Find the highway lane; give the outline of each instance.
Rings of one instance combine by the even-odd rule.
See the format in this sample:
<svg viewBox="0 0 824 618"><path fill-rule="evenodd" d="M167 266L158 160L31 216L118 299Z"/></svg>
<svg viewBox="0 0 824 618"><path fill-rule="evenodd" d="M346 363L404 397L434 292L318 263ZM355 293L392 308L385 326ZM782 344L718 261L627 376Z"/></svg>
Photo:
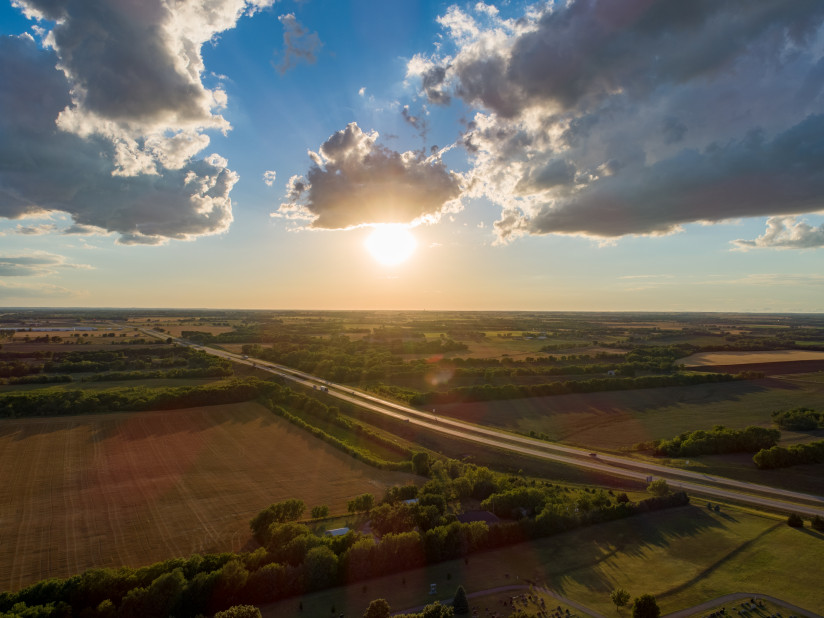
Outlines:
<svg viewBox="0 0 824 618"><path fill-rule="evenodd" d="M207 348L180 340L174 340L179 344L191 346L219 357L265 370L310 388L327 389L325 394L426 429L454 437L537 458L575 466L603 473L644 482L651 477L665 479L671 487L694 493L756 505L786 512L797 512L804 515L824 515L824 497L738 481L722 477L674 468L658 464L547 442L439 416L435 413L425 412L327 381L303 372L269 362L211 348ZM149 329L141 329L145 334L166 339L169 335Z"/></svg>

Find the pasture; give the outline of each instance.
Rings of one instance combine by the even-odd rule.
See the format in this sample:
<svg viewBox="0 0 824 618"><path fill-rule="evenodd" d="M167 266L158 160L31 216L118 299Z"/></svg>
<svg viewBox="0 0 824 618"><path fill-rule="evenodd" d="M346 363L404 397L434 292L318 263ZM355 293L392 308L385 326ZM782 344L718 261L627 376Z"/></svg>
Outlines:
<svg viewBox="0 0 824 618"><path fill-rule="evenodd" d="M700 604L728 593L753 592L770 595L811 610L824 607L824 589L820 585L820 564L824 557L824 535L811 530L808 521L804 530L789 528L783 518L770 517L742 509L722 506L721 512L709 511L702 500L694 505L590 527L528 543L472 555L468 559L451 561L284 601L262 608L264 618L330 615L331 607L347 616L361 616L371 599L386 598L395 612L439 600L450 602L458 585L462 584L468 593L531 582L610 617L617 615L608 595L616 587L625 588L634 597L644 593L655 594L663 615ZM478 607L480 617L484 615L482 600L470 600L470 607ZM430 583L437 583L438 595L427 595Z"/></svg>
<svg viewBox="0 0 824 618"><path fill-rule="evenodd" d="M4 472L0 495L0 590L14 590L47 577L67 577L91 567L141 566L167 558L207 552L239 551L251 544L248 521L268 504L291 497L303 500L308 508L327 504L332 514L346 512L346 501L366 491L380 497L387 486L406 483L416 478L408 474L385 472L364 465L298 429L253 402L169 411L0 421L0 468Z"/></svg>

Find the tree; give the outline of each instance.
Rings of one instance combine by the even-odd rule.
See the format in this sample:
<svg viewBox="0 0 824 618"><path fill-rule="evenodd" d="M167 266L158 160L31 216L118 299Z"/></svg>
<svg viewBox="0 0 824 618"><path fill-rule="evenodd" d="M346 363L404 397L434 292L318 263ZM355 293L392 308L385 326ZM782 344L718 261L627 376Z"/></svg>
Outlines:
<svg viewBox="0 0 824 618"><path fill-rule="evenodd" d="M391 608L389 604L385 599L381 598L372 601L368 607L363 617L364 618L389 618L391 612Z"/></svg>
<svg viewBox="0 0 824 618"><path fill-rule="evenodd" d="M429 476L430 468L430 458L427 452L416 452L412 458L413 473L423 476Z"/></svg>
<svg viewBox="0 0 824 618"><path fill-rule="evenodd" d="M648 485L647 490L650 494L651 493L656 496L661 497L665 496L671 493L670 489L665 479L658 479L653 481Z"/></svg>
<svg viewBox="0 0 824 618"><path fill-rule="evenodd" d="M257 607L250 605L237 605L223 611L221 611L215 614L214 618L261 618L261 612Z"/></svg>
<svg viewBox="0 0 824 618"><path fill-rule="evenodd" d="M660 609L654 596L650 594L644 594L634 600L632 610L632 614L633 618L659 618L660 614Z"/></svg>
<svg viewBox="0 0 824 618"><path fill-rule="evenodd" d="M321 506L317 506L312 508L311 513L312 518L315 519L322 518L328 516L329 512L328 506L325 505Z"/></svg>
<svg viewBox="0 0 824 618"><path fill-rule="evenodd" d="M804 526L803 520L798 514L792 513L794 514L790 514L787 520L787 524L791 527L800 528Z"/></svg>
<svg viewBox="0 0 824 618"><path fill-rule="evenodd" d="M824 532L824 518L817 515L811 519L811 527L815 530L820 532Z"/></svg>
<svg viewBox="0 0 824 618"><path fill-rule="evenodd" d="M371 510L374 505L374 495L366 493L356 497L352 500L347 502L347 510L352 513L365 511L367 512Z"/></svg>
<svg viewBox="0 0 824 618"><path fill-rule="evenodd" d="M328 587L337 583L338 575L338 557L330 548L324 545L310 549L306 555L304 562L304 573L309 589L316 590Z"/></svg>
<svg viewBox="0 0 824 618"><path fill-rule="evenodd" d="M611 592L610 597L611 600L616 607L616 609L625 606L629 603L631 597L629 592L624 589L620 588L616 588Z"/></svg>
<svg viewBox="0 0 824 618"><path fill-rule="evenodd" d="M455 615L465 615L469 613L470 609L466 593L462 585L457 588L457 590L453 600L453 607Z"/></svg>
<svg viewBox="0 0 824 618"><path fill-rule="evenodd" d="M277 503L273 504L258 513L250 522L250 527L254 535L261 544L265 545L267 540L265 537L266 532L272 523L282 523L296 520L300 518L305 508L304 503L300 500L294 499L290 499Z"/></svg>

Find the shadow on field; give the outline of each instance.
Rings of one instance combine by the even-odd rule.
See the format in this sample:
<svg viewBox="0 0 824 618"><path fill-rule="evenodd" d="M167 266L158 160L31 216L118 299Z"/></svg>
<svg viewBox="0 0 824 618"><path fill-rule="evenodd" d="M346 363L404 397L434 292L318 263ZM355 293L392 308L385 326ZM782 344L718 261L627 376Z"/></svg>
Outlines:
<svg viewBox="0 0 824 618"><path fill-rule="evenodd" d="M711 573L744 551L749 548L763 537L773 532L776 528L786 525L784 522L778 522L763 531L755 537L744 542L703 569L690 579L656 596L660 599L677 594L690 587L706 577Z"/></svg>
<svg viewBox="0 0 824 618"><path fill-rule="evenodd" d="M564 549L570 556L557 562L564 568L555 572L552 563L547 564L546 584L563 595L573 584L580 585L607 596L614 587L614 580L608 575L610 568L598 568L616 555L622 554L635 558L643 558L653 548L666 547L688 541L712 529L720 529L725 527L715 513L711 514L695 506L689 506L662 513L639 516L611 524L595 526L581 531L564 540L573 544Z"/></svg>

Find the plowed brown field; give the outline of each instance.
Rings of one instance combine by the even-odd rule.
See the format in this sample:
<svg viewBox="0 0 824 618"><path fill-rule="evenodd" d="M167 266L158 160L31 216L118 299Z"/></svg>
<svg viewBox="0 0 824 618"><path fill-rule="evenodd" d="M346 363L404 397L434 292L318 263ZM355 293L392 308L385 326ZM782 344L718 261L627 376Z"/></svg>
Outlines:
<svg viewBox="0 0 824 618"><path fill-rule="evenodd" d="M308 507L327 504L332 512L345 512L347 500L364 492L381 495L385 486L412 481L412 475L380 471L354 460L286 422L254 403L245 403L170 411L0 421L0 590L15 590L46 577L65 577L95 566L139 566L175 556L240 549L251 541L247 524L253 515L272 502L288 498L301 498Z"/></svg>

